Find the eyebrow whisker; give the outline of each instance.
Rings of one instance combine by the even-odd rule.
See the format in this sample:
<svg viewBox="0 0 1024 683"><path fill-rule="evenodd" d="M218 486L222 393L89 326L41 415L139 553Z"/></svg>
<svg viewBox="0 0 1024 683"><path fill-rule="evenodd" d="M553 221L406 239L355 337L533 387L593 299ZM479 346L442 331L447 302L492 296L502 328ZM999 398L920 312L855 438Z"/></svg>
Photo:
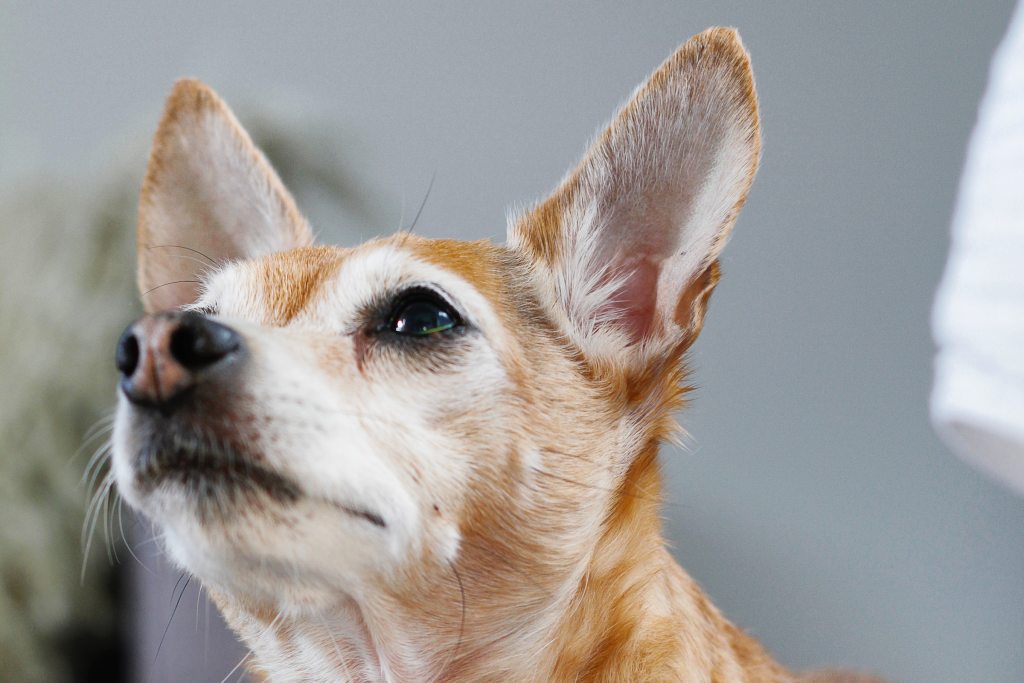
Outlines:
<svg viewBox="0 0 1024 683"><path fill-rule="evenodd" d="M201 281L197 280L178 280L164 283L151 288L142 293L142 297L143 296L147 295L156 290L170 285L188 283L197 284L201 284Z"/></svg>
<svg viewBox="0 0 1024 683"><path fill-rule="evenodd" d="M405 232L412 233L423 211L430 196L437 174L436 168L431 177L426 192L411 223Z"/></svg>
<svg viewBox="0 0 1024 683"><path fill-rule="evenodd" d="M189 251L200 256L208 261L210 265L217 267L219 263L211 257L204 253L196 249L181 245L171 244L161 244L159 245L148 245L145 247L147 250L161 248L175 248Z"/></svg>

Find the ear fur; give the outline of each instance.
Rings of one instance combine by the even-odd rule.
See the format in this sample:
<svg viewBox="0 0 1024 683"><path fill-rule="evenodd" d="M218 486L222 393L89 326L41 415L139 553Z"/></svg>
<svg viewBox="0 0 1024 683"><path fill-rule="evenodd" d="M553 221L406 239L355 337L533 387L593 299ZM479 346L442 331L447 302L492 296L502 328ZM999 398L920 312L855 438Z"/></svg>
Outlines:
<svg viewBox="0 0 1024 683"><path fill-rule="evenodd" d="M581 161L549 198L510 223L509 243L529 255L549 285L569 331L589 358L635 359L637 348L685 349L700 330L707 300L718 278L717 260L754 178L760 154L760 135L756 95L748 55L733 29L712 28L688 40L641 85Z"/></svg>
<svg viewBox="0 0 1024 683"><path fill-rule="evenodd" d="M186 79L176 82L169 97L155 137L140 198L138 228L138 283L146 312L177 307L193 302L197 298L199 274L222 261L253 257L313 243L311 230L273 169L225 104L209 87L199 81Z"/></svg>

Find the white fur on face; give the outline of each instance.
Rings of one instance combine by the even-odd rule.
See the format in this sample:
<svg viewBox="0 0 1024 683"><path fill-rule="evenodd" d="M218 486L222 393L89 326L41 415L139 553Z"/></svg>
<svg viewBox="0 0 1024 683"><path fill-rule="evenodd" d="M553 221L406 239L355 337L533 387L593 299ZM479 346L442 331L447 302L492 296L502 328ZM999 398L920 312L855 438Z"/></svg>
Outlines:
<svg viewBox="0 0 1024 683"><path fill-rule="evenodd" d="M215 414L206 419L209 431L230 430L268 469L299 485L302 494L296 503L241 507L218 519L199 516L191 493L168 483L145 495L135 483L130 461L139 447L133 432L134 408L122 398L117 420L114 461L122 494L162 527L171 556L216 589L298 608L320 606L340 589L358 594L367 581L375 581L419 557L442 563L455 560L461 536L452 515L433 514L435 510L456 511L475 476L475 449L462 439L462 429L445 429L471 411L485 420L501 420L500 400L507 382L500 357L509 340L487 298L459 277L388 245L353 252L286 326L273 328L258 324L269 317L258 262L231 263L212 275L197 306L215 309L219 320L242 335L249 357L230 409L231 425ZM451 341L466 348L448 355L446 365L418 368L413 355L397 347L370 352L361 368L357 358L358 321L365 308L410 286L428 285L444 293L473 330ZM369 521L367 514L379 519L384 526Z"/></svg>

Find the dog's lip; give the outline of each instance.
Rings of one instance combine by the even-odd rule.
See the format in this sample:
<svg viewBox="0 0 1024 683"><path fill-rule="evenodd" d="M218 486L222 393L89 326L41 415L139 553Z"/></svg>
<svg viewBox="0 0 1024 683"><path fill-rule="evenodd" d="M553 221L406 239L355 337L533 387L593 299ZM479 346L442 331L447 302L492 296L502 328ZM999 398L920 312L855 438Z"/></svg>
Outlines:
<svg viewBox="0 0 1024 683"><path fill-rule="evenodd" d="M257 459L232 446L214 446L194 440L187 441L179 439L156 439L140 447L135 460L135 480L144 488L151 488L177 479L184 486L202 484L202 488L195 488L196 495L204 495L217 489L255 488L282 502L293 502L301 497L301 487L290 479L260 464Z"/></svg>
<svg viewBox="0 0 1024 683"><path fill-rule="evenodd" d="M367 509L354 506L327 499L318 499L345 513L350 516L363 520L370 523L379 528L387 530L388 526L387 521L380 515Z"/></svg>
<svg viewBox="0 0 1024 683"><path fill-rule="evenodd" d="M291 479L260 464L256 458L230 447L213 448L204 444L190 443L186 445L172 442L168 443L153 442L143 447L136 458L136 480L146 488L152 488L178 477L184 485L197 482L229 487L247 485L259 489L281 502L294 502L304 496L301 487ZM367 508L324 497L312 497L316 501L328 505L356 519L367 522L378 528L386 530L389 525L383 516ZM197 489L195 495L200 495L205 489Z"/></svg>

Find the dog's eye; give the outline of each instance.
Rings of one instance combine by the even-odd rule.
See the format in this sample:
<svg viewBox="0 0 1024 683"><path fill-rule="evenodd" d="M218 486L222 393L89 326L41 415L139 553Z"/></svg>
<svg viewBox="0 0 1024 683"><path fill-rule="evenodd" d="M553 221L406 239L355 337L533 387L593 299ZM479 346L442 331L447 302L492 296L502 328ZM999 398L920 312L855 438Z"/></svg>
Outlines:
<svg viewBox="0 0 1024 683"><path fill-rule="evenodd" d="M449 304L433 293L428 291L419 290L406 297L396 306L390 319L389 330L395 334L413 337L424 337L452 330L460 324L458 315Z"/></svg>

